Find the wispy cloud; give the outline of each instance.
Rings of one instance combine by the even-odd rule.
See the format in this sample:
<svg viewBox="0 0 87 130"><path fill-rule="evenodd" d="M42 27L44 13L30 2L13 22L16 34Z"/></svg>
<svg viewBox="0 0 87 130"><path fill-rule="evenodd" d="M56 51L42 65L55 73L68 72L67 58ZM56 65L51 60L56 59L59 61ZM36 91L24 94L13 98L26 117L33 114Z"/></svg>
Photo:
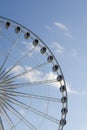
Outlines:
<svg viewBox="0 0 87 130"><path fill-rule="evenodd" d="M84 91L78 91L74 89L72 89L70 84L67 82L66 81L66 85L68 94L72 94L73 96L73 94L78 95L84 95L82 96L86 95L86 92Z"/></svg>
<svg viewBox="0 0 87 130"><path fill-rule="evenodd" d="M23 67L19 65L17 65L12 69L12 73L14 73L18 74L19 72L23 72Z"/></svg>
<svg viewBox="0 0 87 130"><path fill-rule="evenodd" d="M68 28L63 24L58 22L54 22L54 26L55 25L60 29L64 31L68 31Z"/></svg>
<svg viewBox="0 0 87 130"><path fill-rule="evenodd" d="M61 44L57 42L53 42L52 48L54 48L56 53L61 53L61 55L64 51L64 48Z"/></svg>
<svg viewBox="0 0 87 130"><path fill-rule="evenodd" d="M44 81L48 81L48 84L51 80L52 81L56 80L57 76L58 75L54 73L50 71L50 72L45 73L42 71L40 71L36 69L31 69L33 68L29 66L23 67L19 65L15 66L12 72L16 75L16 74L23 73L25 71L27 72L21 76L21 78L28 81L34 83L32 82L36 82L40 81L45 82ZM57 87L59 87L60 83L56 82L52 82L52 86ZM42 80L42 76L43 77L43 81Z"/></svg>
<svg viewBox="0 0 87 130"><path fill-rule="evenodd" d="M63 31L64 35L70 37L72 37L71 33L70 32L70 31L67 26L59 22L54 22L54 25L59 29L62 31Z"/></svg>
<svg viewBox="0 0 87 130"><path fill-rule="evenodd" d="M49 73L43 74L45 73L38 70L34 69L36 70L31 71L27 71L27 73L26 73L22 76L21 77L22 79L32 82L38 81L42 81L42 77L43 77L43 81L47 80L46 81L48 80L49 81L57 78L57 75L56 74L52 72L47 72ZM75 95L73 94L78 95L84 95L82 96L86 95L86 92L84 91L79 91L71 88L71 84L70 83L66 81L66 85L68 94ZM13 69L13 73L15 74L19 74L21 71L21 73L25 71L23 70L30 70L33 68L31 67L27 67L23 68L23 67L19 65L17 66ZM51 85L56 88L60 87L60 83L58 82L53 82ZM64 83L62 80L62 85Z"/></svg>

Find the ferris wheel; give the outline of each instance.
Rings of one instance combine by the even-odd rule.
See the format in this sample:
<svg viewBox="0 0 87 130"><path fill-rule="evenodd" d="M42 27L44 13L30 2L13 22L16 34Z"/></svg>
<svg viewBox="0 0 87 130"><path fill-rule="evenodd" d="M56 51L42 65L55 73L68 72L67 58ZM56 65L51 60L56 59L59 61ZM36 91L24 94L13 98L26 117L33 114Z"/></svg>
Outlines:
<svg viewBox="0 0 87 130"><path fill-rule="evenodd" d="M62 130L64 125L66 124L67 104L67 92L66 85L62 71L59 64L51 51L43 41L35 34L30 30L14 21L11 20L3 17L0 17L0 130Z"/></svg>

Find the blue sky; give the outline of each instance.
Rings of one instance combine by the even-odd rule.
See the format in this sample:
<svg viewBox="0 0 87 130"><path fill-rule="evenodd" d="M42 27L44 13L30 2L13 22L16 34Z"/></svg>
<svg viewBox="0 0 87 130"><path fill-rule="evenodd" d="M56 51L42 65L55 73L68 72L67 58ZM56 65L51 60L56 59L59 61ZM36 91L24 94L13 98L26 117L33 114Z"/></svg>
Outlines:
<svg viewBox="0 0 87 130"><path fill-rule="evenodd" d="M69 100L68 105L69 111L67 117L67 124L64 128L64 130L72 130L77 129L82 130L82 129L86 130L87 128L87 122L86 124L87 116L87 111L86 113L87 107L87 59L86 55L87 55L87 7L87 1L85 0L42 0L36 0L38 1L32 0L13 0L15 1L10 0L6 1L7 0L1 0L0 3L0 15L16 21L21 24L25 26L31 30L39 36L47 45L52 51L56 57L61 67L67 83L68 87L68 96Z"/></svg>

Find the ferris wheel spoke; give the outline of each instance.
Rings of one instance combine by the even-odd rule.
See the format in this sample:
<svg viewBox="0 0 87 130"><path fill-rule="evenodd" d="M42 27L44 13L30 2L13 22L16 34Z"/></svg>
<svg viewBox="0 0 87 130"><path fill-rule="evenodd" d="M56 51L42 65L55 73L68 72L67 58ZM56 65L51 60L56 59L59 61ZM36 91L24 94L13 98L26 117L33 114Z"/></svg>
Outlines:
<svg viewBox="0 0 87 130"><path fill-rule="evenodd" d="M5 64L8 59L8 58L11 54L16 45L20 38L18 37L14 42L12 46L8 52L6 57L0 68L1 70L3 68ZM21 34L21 33L20 32L20 34ZM19 36L20 36L20 35L19 34Z"/></svg>
<svg viewBox="0 0 87 130"><path fill-rule="evenodd" d="M37 109L27 105L28 104L24 104L24 103L17 100L9 96L6 96L6 100L10 102L11 103L13 103L21 107L34 113L46 119L56 123L57 125L59 122L59 120L49 115L38 110Z"/></svg>
<svg viewBox="0 0 87 130"><path fill-rule="evenodd" d="M57 82L57 80L55 79L52 79L48 80L38 81L30 82L26 82L22 83L24 82L16 84L12 83L11 79L10 81L7 81L3 84L4 83L0 83L0 90L7 89L14 89L23 87L27 86L31 86L45 84L52 84Z"/></svg>
<svg viewBox="0 0 87 130"><path fill-rule="evenodd" d="M44 96L37 95L31 94L20 92L13 91L5 90L0 90L1 92L0 93L2 96L4 91L6 94L6 95L13 96L24 97L28 98L32 98L36 100L36 99L40 100L44 100L54 102L61 102L61 100L57 98L55 98Z"/></svg>
<svg viewBox="0 0 87 130"><path fill-rule="evenodd" d="M1 105L0 110L4 117L7 121L10 126L11 129L14 130L12 129L16 130L16 128L11 119L7 113L3 106L2 107Z"/></svg>
<svg viewBox="0 0 87 130"><path fill-rule="evenodd" d="M9 102L3 99L4 103L3 103L6 108L11 112L13 113L11 114L14 114L16 116L26 125L32 130L37 130L37 128L31 123L21 114L14 108L13 109L12 105L9 104L11 103L7 103Z"/></svg>
<svg viewBox="0 0 87 130"><path fill-rule="evenodd" d="M11 80L15 79L21 76L23 76L28 73L33 71L47 64L49 62L45 62L43 63L38 65L30 69L23 71L23 72L16 75L5 80L1 82L0 83L0 84L5 83L6 83Z"/></svg>
<svg viewBox="0 0 87 130"><path fill-rule="evenodd" d="M30 50L23 56L10 68L5 72L5 75L12 71L22 60L25 60L23 59L27 57L25 56L28 56L33 50L34 52L35 47L34 47Z"/></svg>

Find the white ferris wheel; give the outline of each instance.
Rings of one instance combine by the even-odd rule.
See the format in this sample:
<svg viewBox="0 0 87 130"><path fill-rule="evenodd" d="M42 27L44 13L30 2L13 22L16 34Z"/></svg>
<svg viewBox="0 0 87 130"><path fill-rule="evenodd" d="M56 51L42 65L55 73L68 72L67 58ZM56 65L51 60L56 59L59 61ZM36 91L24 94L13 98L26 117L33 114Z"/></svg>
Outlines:
<svg viewBox="0 0 87 130"><path fill-rule="evenodd" d="M30 30L14 21L11 20L3 17L0 17L0 130L62 130L64 125L66 124L67 104L67 92L65 80L60 66L55 57L51 51L43 41L35 34Z"/></svg>

